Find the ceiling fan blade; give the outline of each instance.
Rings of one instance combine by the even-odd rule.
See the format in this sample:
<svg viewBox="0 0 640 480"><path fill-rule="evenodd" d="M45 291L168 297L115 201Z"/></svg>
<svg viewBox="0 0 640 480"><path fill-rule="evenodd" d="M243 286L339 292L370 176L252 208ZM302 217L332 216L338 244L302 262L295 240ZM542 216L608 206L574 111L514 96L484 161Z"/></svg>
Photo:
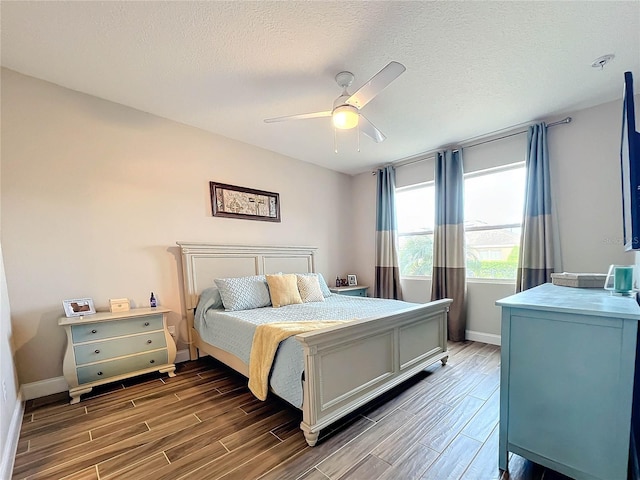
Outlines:
<svg viewBox="0 0 640 480"><path fill-rule="evenodd" d="M283 121L307 119L323 117L328 117L332 115L332 111L321 111L323 112L318 112L303 114L294 115L272 118L263 120L266 123L270 123Z"/></svg>
<svg viewBox="0 0 640 480"><path fill-rule="evenodd" d="M379 143L385 140L386 136L371 123L364 115L360 114L359 127L360 131L368 136L376 142Z"/></svg>
<svg viewBox="0 0 640 480"><path fill-rule="evenodd" d="M375 75L364 85L348 98L345 103L352 105L359 109L360 109L368 103L406 70L406 67L398 62L392 61L379 72Z"/></svg>

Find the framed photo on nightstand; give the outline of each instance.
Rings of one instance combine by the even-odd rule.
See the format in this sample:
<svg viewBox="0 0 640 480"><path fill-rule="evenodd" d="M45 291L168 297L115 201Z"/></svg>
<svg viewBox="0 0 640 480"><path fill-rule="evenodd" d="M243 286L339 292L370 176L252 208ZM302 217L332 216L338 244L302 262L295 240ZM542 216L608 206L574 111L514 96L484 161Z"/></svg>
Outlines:
<svg viewBox="0 0 640 480"><path fill-rule="evenodd" d="M356 275L352 274L351 275L347 275L348 282L348 286L357 286L357 280Z"/></svg>

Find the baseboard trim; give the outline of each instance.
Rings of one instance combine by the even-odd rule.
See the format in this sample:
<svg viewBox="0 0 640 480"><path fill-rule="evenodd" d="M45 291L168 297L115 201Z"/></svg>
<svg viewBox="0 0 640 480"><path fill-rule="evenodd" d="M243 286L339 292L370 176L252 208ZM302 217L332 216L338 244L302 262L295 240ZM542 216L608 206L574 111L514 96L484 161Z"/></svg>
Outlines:
<svg viewBox="0 0 640 480"><path fill-rule="evenodd" d="M190 360L190 358L189 349L181 349L183 350L178 350L176 355L175 362L176 363L180 363L185 362Z"/></svg>
<svg viewBox="0 0 640 480"><path fill-rule="evenodd" d="M480 332L466 330L466 339L472 341L476 341L496 345L501 346L501 336L499 335Z"/></svg>
<svg viewBox="0 0 640 480"><path fill-rule="evenodd" d="M17 449L24 410L24 402L22 389L19 389L15 407L11 419L7 436L2 453L2 457L0 465L0 478L5 479L11 478Z"/></svg>
<svg viewBox="0 0 640 480"><path fill-rule="evenodd" d="M23 384L21 388L23 395L23 400L29 400L43 397L49 395L58 393L68 391L69 387L64 377L62 376L31 383ZM190 361L189 351L188 348L177 352L175 363Z"/></svg>
<svg viewBox="0 0 640 480"><path fill-rule="evenodd" d="M21 387L23 394L23 398L25 401L42 397L70 390L69 387L64 377L60 376L40 381L24 384Z"/></svg>

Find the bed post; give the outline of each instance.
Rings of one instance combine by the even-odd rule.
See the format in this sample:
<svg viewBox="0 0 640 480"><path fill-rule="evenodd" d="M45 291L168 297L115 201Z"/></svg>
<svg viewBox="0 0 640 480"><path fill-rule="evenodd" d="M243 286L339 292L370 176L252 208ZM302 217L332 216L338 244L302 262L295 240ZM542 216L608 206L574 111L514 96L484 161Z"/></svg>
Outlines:
<svg viewBox="0 0 640 480"><path fill-rule="evenodd" d="M183 288L185 307L184 313L187 324L187 341L189 349L190 360L196 360L198 357L198 352L194 342L192 330L194 326L194 310L195 308L192 291L193 291L191 265L190 260L191 254L189 249L183 242L177 242L181 250L181 258L183 277Z"/></svg>

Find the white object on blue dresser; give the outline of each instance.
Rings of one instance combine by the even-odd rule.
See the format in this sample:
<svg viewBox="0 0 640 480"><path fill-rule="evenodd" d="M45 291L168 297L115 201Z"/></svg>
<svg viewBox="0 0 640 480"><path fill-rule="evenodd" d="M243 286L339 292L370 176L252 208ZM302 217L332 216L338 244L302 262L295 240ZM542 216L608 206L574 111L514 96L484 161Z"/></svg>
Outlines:
<svg viewBox="0 0 640 480"><path fill-rule="evenodd" d="M627 480L638 325L640 310L635 298L615 296L601 289L581 289L545 284L498 301L497 305L502 306L502 329L500 399L499 467L506 471L509 451L576 479Z"/></svg>
<svg viewBox="0 0 640 480"><path fill-rule="evenodd" d="M128 311L131 309L129 299L125 298L121 298L117 299L109 299L110 307L110 313L116 313Z"/></svg>
<svg viewBox="0 0 640 480"><path fill-rule="evenodd" d="M62 316L57 323L64 327L67 335L67 346L63 363L63 372L70 389L71 404L78 403L82 394L88 393L96 386L155 371L175 376L175 366L176 346L167 329L166 314L171 310L162 308L138 308L118 313L98 313L89 316L68 318Z"/></svg>

